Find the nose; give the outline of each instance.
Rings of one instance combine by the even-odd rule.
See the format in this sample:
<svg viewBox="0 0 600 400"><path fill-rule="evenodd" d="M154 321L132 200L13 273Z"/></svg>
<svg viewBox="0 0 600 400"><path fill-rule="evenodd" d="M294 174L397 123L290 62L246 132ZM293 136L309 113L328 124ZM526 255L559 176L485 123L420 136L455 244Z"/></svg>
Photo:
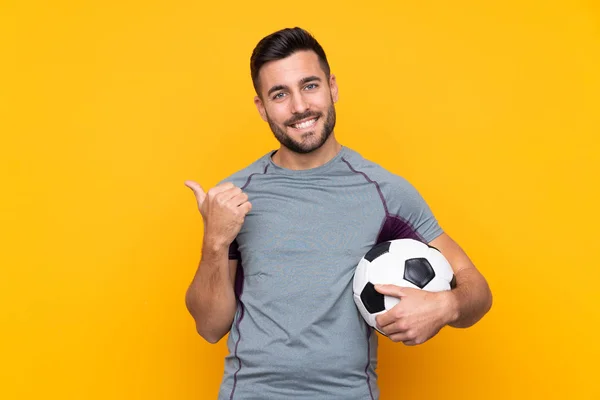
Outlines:
<svg viewBox="0 0 600 400"><path fill-rule="evenodd" d="M291 112L295 114L299 114L303 113L308 110L309 106L309 105L305 98L300 93L296 93L298 94L293 95L292 101L290 102L291 106Z"/></svg>

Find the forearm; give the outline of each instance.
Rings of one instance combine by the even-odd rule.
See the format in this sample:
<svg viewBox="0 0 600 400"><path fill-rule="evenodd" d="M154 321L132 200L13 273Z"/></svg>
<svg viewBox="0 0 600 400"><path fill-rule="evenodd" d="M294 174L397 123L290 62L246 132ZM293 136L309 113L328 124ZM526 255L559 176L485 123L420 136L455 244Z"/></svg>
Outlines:
<svg viewBox="0 0 600 400"><path fill-rule="evenodd" d="M234 290L233 278L230 274L228 263L228 248L224 246L210 246L205 243L200 264L192 282L186 294L186 304L196 323L196 327L199 334L210 343L215 343L223 337L230 329L237 306Z"/></svg>
<svg viewBox="0 0 600 400"><path fill-rule="evenodd" d="M456 276L457 286L449 292L449 300L448 325L458 328L466 328L472 326L484 316L489 310L492 304L492 296L488 285L484 277L473 267L457 272Z"/></svg>

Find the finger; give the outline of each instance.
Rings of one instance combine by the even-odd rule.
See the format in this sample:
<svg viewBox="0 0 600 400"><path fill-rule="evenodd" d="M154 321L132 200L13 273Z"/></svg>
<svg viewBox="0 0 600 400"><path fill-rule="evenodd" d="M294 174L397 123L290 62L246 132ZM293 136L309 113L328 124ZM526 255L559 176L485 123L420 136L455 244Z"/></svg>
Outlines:
<svg viewBox="0 0 600 400"><path fill-rule="evenodd" d="M377 327L387 335L392 335L398 333L405 332L409 330L409 328L406 323L405 319L400 319L394 315L393 318L389 321L383 318L378 319L376 318Z"/></svg>
<svg viewBox="0 0 600 400"><path fill-rule="evenodd" d="M375 319L377 324L381 329L385 329L387 326L397 322L398 318L398 315L395 307L381 314L377 315Z"/></svg>
<svg viewBox="0 0 600 400"><path fill-rule="evenodd" d="M240 205L239 208L239 209L243 214L244 215L248 214L252 208L252 204L250 202L246 201L246 202Z"/></svg>
<svg viewBox="0 0 600 400"><path fill-rule="evenodd" d="M218 185L212 188L207 192L207 196L214 197L228 191L237 189L235 185L234 185L230 182L226 182ZM226 194L225 199L225 201L229 199L229 198Z"/></svg>
<svg viewBox="0 0 600 400"><path fill-rule="evenodd" d="M392 341L397 342L402 342L405 344L413 342L414 338L407 333L405 332L401 332L399 333L389 334L388 336Z"/></svg>
<svg viewBox="0 0 600 400"><path fill-rule="evenodd" d="M236 207L237 207L244 203L248 200L248 196L246 193L240 192L228 201Z"/></svg>
<svg viewBox="0 0 600 400"><path fill-rule="evenodd" d="M235 186L227 187L218 186L209 190L207 194L208 197L215 200L220 204L225 205L234 197L240 193L241 193L241 189Z"/></svg>
<svg viewBox="0 0 600 400"><path fill-rule="evenodd" d="M186 186L192 190L196 198L199 207L202 207L201 206L204 201L206 197L206 194L201 186L201 185L194 181L190 180L187 180L184 182L185 186Z"/></svg>
<svg viewBox="0 0 600 400"><path fill-rule="evenodd" d="M389 284L376 284L378 285L374 285L375 290L380 293L384 295L392 296L398 298L400 298L405 296L408 294L403 290L405 289L398 286Z"/></svg>
<svg viewBox="0 0 600 400"><path fill-rule="evenodd" d="M394 319L391 315L389 310L386 312L376 316L375 318L376 322L377 325L380 330L383 330L383 328L391 323Z"/></svg>
<svg viewBox="0 0 600 400"><path fill-rule="evenodd" d="M233 183L229 182L225 182L216 186L212 189L215 193L219 193L230 189L235 188L235 186Z"/></svg>
<svg viewBox="0 0 600 400"><path fill-rule="evenodd" d="M402 343L408 346L413 346L420 345L426 342L429 339L417 338L413 338L411 339L403 340Z"/></svg>
<svg viewBox="0 0 600 400"><path fill-rule="evenodd" d="M221 192L216 194L219 196L219 201L224 202L228 202L230 201L237 196L242 193L242 190L238 187L234 186Z"/></svg>
<svg viewBox="0 0 600 400"><path fill-rule="evenodd" d="M415 346L419 344L417 341L413 340L406 340L401 342L403 343L403 344L407 346Z"/></svg>

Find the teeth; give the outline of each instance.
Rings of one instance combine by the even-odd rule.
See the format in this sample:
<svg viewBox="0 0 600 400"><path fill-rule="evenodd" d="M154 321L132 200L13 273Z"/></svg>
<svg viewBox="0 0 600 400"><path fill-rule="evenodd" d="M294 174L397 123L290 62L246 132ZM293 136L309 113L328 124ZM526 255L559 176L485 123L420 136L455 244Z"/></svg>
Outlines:
<svg viewBox="0 0 600 400"><path fill-rule="evenodd" d="M297 129L303 129L307 128L311 126L316 122L316 118L314 119L297 124L294 124L293 127Z"/></svg>

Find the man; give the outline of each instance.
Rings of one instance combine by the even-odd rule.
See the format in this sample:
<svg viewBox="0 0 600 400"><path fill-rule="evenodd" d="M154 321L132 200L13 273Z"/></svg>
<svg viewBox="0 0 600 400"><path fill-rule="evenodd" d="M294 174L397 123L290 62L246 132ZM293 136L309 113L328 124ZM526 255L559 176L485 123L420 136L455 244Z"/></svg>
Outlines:
<svg viewBox="0 0 600 400"><path fill-rule="evenodd" d="M451 263L456 277L456 289L435 293L383 285L376 288L381 293L402 298L397 306L377 318L378 325L391 340L409 345L420 344L431 338L444 326L467 327L478 321L491 307L491 295L486 281L459 246L442 230L422 197L406 180L361 157L358 153L338 143L334 134L338 88L323 49L310 34L299 28L276 31L259 42L251 56L251 74L257 95L254 100L260 116L267 122L281 146L206 192L194 181L185 182L194 191L205 226L201 262L186 295L186 304L195 321L199 335L214 344L228 332L228 354L218 399L308 399L373 400L379 398L376 370L377 358L377 333L363 321L352 299L353 272L360 258L375 244L391 239L414 238L438 248Z"/></svg>

